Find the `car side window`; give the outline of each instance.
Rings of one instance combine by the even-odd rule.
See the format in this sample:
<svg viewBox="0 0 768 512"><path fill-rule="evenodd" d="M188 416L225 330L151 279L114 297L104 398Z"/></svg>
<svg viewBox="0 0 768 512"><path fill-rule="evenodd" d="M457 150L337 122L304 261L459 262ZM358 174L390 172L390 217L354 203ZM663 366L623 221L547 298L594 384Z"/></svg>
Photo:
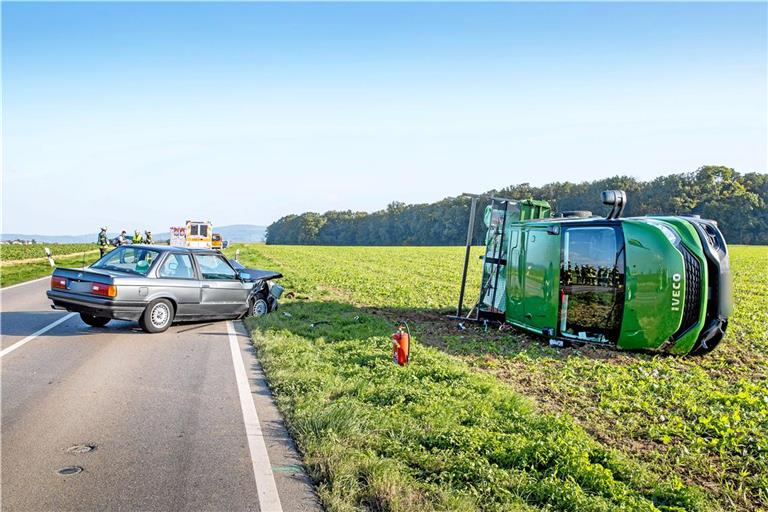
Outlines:
<svg viewBox="0 0 768 512"><path fill-rule="evenodd" d="M201 255L197 254L195 257L200 268L200 271L203 279L213 280L230 279L237 279L237 273L226 261L222 256L216 255Z"/></svg>
<svg viewBox="0 0 768 512"><path fill-rule="evenodd" d="M187 254L170 254L163 263L158 272L159 277L164 278L191 279L195 277L190 256Z"/></svg>

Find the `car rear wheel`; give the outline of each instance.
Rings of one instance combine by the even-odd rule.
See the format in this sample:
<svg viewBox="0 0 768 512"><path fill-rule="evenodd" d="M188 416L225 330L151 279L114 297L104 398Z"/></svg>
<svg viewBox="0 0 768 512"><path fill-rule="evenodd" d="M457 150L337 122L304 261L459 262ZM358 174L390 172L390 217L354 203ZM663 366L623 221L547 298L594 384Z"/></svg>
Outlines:
<svg viewBox="0 0 768 512"><path fill-rule="evenodd" d="M149 304L140 318L139 323L142 329L149 333L155 333L164 332L171 325L174 315L174 309L172 303L165 299L157 299Z"/></svg>
<svg viewBox="0 0 768 512"><path fill-rule="evenodd" d="M112 319L104 317L98 317L90 314L84 313L80 313L80 316L83 322L90 326L95 327L102 327L106 325Z"/></svg>
<svg viewBox="0 0 768 512"><path fill-rule="evenodd" d="M269 311L269 306L266 300L262 295L259 295L253 298L252 298L250 303L249 308L248 316L260 317L266 315Z"/></svg>

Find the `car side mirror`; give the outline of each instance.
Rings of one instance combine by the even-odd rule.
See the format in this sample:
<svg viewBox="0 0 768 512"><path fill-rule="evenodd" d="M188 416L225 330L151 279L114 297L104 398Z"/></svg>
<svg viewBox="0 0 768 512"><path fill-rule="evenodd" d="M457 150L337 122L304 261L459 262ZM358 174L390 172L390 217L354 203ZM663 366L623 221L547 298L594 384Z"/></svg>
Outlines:
<svg viewBox="0 0 768 512"><path fill-rule="evenodd" d="M251 274L250 274L246 272L243 272L239 274L239 278L244 281L247 281L251 279L252 278Z"/></svg>

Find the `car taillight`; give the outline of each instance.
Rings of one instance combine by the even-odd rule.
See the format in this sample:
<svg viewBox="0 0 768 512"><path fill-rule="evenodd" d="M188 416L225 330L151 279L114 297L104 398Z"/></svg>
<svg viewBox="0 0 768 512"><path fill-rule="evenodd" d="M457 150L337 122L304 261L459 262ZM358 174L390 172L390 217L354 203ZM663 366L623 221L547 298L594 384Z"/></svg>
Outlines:
<svg viewBox="0 0 768 512"><path fill-rule="evenodd" d="M109 297L115 297L117 294L117 289L115 285L110 285L99 283L91 283L91 292L96 295L99 295Z"/></svg>
<svg viewBox="0 0 768 512"><path fill-rule="evenodd" d="M65 278L57 276L52 276L51 281L51 288L54 289L66 289L67 287L68 280Z"/></svg>

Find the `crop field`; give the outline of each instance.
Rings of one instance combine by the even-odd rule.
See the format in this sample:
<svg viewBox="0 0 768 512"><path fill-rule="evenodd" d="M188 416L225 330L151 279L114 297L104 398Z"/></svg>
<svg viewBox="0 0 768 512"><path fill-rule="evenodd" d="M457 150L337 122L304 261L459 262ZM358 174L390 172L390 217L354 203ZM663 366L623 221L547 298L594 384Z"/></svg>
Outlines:
<svg viewBox="0 0 768 512"><path fill-rule="evenodd" d="M22 260L45 257L44 248L48 247L51 251L54 257L83 252L98 250L97 244L91 243L61 244L47 244L39 243L31 245L22 245L0 244L0 259L5 261Z"/></svg>
<svg viewBox="0 0 768 512"><path fill-rule="evenodd" d="M252 322L255 342L280 405L295 436L326 506L332 510L368 509L417 510L540 510L765 510L768 505L768 338L768 247L734 246L731 251L736 307L726 338L715 352L698 359L620 352L594 348L556 349L517 331L488 331L473 327L462 330L441 315L456 305L463 248L320 247L239 245L241 263L283 271L288 297L278 313ZM398 369L389 358L389 339L395 318L407 319L416 339L411 366ZM479 250L472 257L467 301L476 299L480 271Z"/></svg>
<svg viewBox="0 0 768 512"><path fill-rule="evenodd" d="M52 269L46 259L39 261L5 264L0 267L0 287L8 286L29 280L42 277L51 274ZM79 251L72 251L67 255L59 256L60 252L54 252L55 261L58 266L69 267L81 267L84 263L88 265L94 262L98 259L98 249L94 252L89 252L84 255L72 255L72 252L81 252ZM82 245L80 244L63 244L57 247L68 247L71 245ZM91 244L83 244L91 248L95 247ZM52 252L55 250L51 247Z"/></svg>

